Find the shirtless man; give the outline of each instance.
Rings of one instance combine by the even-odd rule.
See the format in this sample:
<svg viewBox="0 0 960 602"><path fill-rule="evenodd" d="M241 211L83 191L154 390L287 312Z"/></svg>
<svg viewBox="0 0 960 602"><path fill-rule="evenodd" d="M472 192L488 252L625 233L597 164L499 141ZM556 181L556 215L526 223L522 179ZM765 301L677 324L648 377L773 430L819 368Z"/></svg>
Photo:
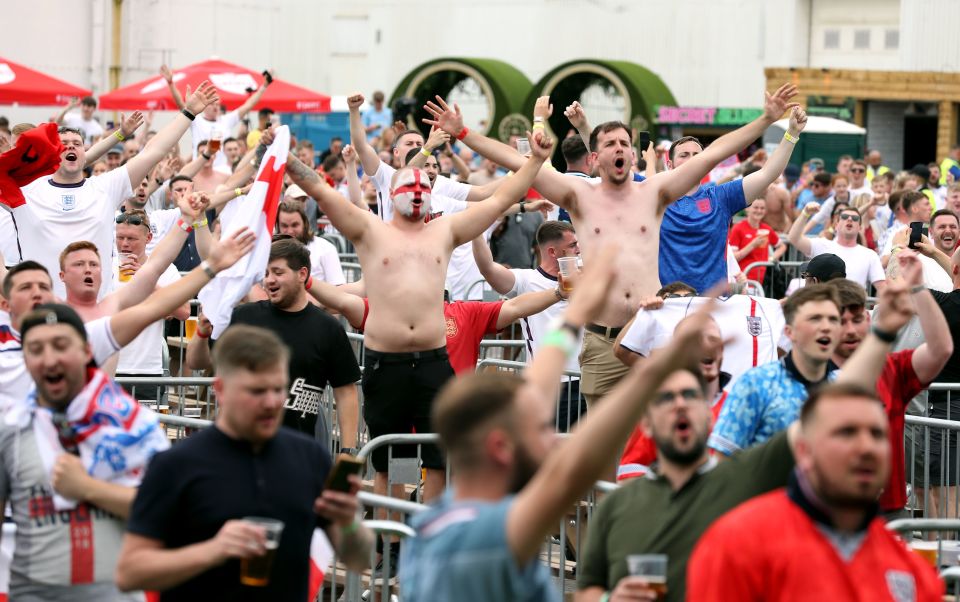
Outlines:
<svg viewBox="0 0 960 602"><path fill-rule="evenodd" d="M372 437L390 433L431 432L430 419L431 404L436 393L453 374L445 350L446 330L443 308L443 293L447 266L454 248L472 240L486 230L498 216L527 191L540 167L549 158L553 142L541 132L530 137L533 154L488 200L472 204L464 211L425 221L431 210L431 181L423 170L404 166L393 175L390 191L395 212L389 222L357 207L327 185L314 171L290 154L286 170L296 184L315 200L334 226L354 243L364 275L370 310L365 329L366 364L362 382L365 397L364 416ZM435 446L424 446L422 456L427 475L423 498L434 499L444 487L443 461ZM386 493L387 449L373 452L377 492Z"/></svg>
<svg viewBox="0 0 960 602"><path fill-rule="evenodd" d="M766 213L762 222L770 226L776 233L784 233L788 231L792 223L793 217L792 205L790 201L790 195L788 191L775 183L768 186L763 197L766 201Z"/></svg>
<svg viewBox="0 0 960 602"><path fill-rule="evenodd" d="M601 242L618 244L622 250L619 259L619 277L615 280L616 296L604 309L596 323L587 325L581 355L581 389L589 404L604 395L628 370L613 354L613 343L622 328L636 312L640 298L655 294L660 287L657 261L662 217L667 205L691 191L714 166L761 136L768 126L796 104L788 102L797 93L794 86L784 85L773 94L766 93L765 110L760 118L722 137L675 169L657 174L641 183L633 183L630 172L630 161L633 151L630 128L621 122L606 122L596 127L591 134L592 160L600 179L571 178L552 170L543 170L534 181L535 188L552 202L567 210L575 226L585 263L599 249ZM437 96L437 103L429 102L425 108L434 116L424 122L442 129L484 156L509 169L518 169L523 158L511 147L465 129L459 107L451 108ZM534 128L538 130L553 111L548 99L540 98L535 109Z"/></svg>
<svg viewBox="0 0 960 602"><path fill-rule="evenodd" d="M230 175L214 168L214 162L215 158L206 152L206 140L198 144L197 152L199 157L203 157L205 162L200 170L193 178L194 189L198 191L202 191L211 193L228 179Z"/></svg>

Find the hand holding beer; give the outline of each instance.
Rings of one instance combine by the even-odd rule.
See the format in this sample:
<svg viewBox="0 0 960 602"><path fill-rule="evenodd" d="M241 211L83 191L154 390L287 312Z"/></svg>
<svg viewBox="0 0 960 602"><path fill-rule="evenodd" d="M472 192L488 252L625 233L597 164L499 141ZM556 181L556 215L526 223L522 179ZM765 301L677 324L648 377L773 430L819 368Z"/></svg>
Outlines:
<svg viewBox="0 0 960 602"><path fill-rule="evenodd" d="M244 520L231 520L225 522L214 538L208 541L213 548L212 552L215 558L221 563L233 558L246 558L254 556L262 556L266 550L266 534L263 528Z"/></svg>
<svg viewBox="0 0 960 602"><path fill-rule="evenodd" d="M631 589L634 597L629 599L664 600L667 592L666 578L667 574L667 556L663 554L628 555L627 560L630 577L622 580L618 584L618 589L621 584ZM632 580L625 584L623 583L628 579ZM611 602L616 598L611 595Z"/></svg>
<svg viewBox="0 0 960 602"><path fill-rule="evenodd" d="M132 253L121 253L119 261L119 280L122 282L128 282L140 267L137 256Z"/></svg>
<svg viewBox="0 0 960 602"><path fill-rule="evenodd" d="M578 258L575 255L570 257L562 257L558 258L558 268L561 279L561 287L563 292L568 293L572 291L579 274Z"/></svg>
<svg viewBox="0 0 960 602"><path fill-rule="evenodd" d="M658 593L645 578L634 576L626 576L619 581L609 598L609 602L644 601L656 601L664 598L658 598Z"/></svg>
<svg viewBox="0 0 960 602"><path fill-rule="evenodd" d="M257 534L247 540L248 547L256 552L254 554L241 556L241 583L248 586L261 587L268 585L273 561L285 523L274 519L258 517L245 517L242 522L256 530Z"/></svg>

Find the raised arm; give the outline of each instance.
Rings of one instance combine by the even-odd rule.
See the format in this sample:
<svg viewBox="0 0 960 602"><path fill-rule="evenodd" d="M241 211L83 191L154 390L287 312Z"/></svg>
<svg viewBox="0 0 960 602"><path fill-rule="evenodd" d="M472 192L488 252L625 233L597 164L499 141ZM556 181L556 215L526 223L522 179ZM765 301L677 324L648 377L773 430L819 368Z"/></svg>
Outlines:
<svg viewBox="0 0 960 602"><path fill-rule="evenodd" d="M242 120L246 115L260 100L266 91L272 81L272 78L266 78L261 86L249 96L245 102L236 109L237 116Z"/></svg>
<svg viewBox="0 0 960 602"><path fill-rule="evenodd" d="M564 114L576 130L587 149L589 150L590 144L591 129L586 115L584 110L578 101L575 101L565 109Z"/></svg>
<svg viewBox="0 0 960 602"><path fill-rule="evenodd" d="M495 262L489 245L481 235L472 240L473 256L481 274L494 290L501 294L506 294L514 288L516 281L516 276L511 270L502 265Z"/></svg>
<svg viewBox="0 0 960 602"><path fill-rule="evenodd" d="M954 346L949 327L943 312L931 293L923 284L923 267L915 252L906 249L897 253L894 259L899 263L901 278L904 282L913 300L925 342L915 349L912 359L912 365L920 382L926 384L932 381L941 371L953 352ZM888 279L886 287L880 291L881 297L885 296L884 291L897 281Z"/></svg>
<svg viewBox="0 0 960 602"><path fill-rule="evenodd" d="M524 158L514 148L488 137L479 134L464 127L461 113L458 104L451 108L438 95L436 104L430 100L424 108L432 115L434 119L424 119L425 123L439 127L488 159L513 171L519 170L524 165ZM543 196L569 211L573 211L576 200L576 184L580 179L566 176L553 169L542 169L533 184Z"/></svg>
<svg viewBox="0 0 960 602"><path fill-rule="evenodd" d="M310 288L306 291L322 305L343 315L354 329L360 329L363 322L365 310L365 304L363 298L344 291L340 288L323 281L312 279Z"/></svg>
<svg viewBox="0 0 960 602"><path fill-rule="evenodd" d="M650 182L657 182L661 205L665 206L680 198L697 185L721 161L740 151L752 142L763 135L764 131L786 111L798 105L789 101L796 93L796 87L785 83L772 95L765 92L764 112L759 118L744 126L719 138L697 155L678 168L661 174L656 178L652 178Z"/></svg>
<svg viewBox="0 0 960 602"><path fill-rule="evenodd" d="M441 129L436 127L432 127L426 141L418 154L408 162L408 166L413 167L422 168L425 164L428 157L438 148L448 143L450 139L450 135Z"/></svg>
<svg viewBox="0 0 960 602"><path fill-rule="evenodd" d="M162 65L159 72L166 82L172 97L179 110L186 108L186 105L180 93L176 87L173 80L173 74L167 65Z"/></svg>
<svg viewBox="0 0 960 602"><path fill-rule="evenodd" d="M61 109L54 118L53 121L58 124L63 124L66 114L70 111L76 108L80 103L80 99L77 97L72 97L66 106Z"/></svg>
<svg viewBox="0 0 960 602"><path fill-rule="evenodd" d="M538 555L544 537L569 510L571 506L615 461L616 456L660 386L675 370L686 367L697 370L695 362L700 358L703 345L700 332L706 325L711 304L707 304L679 328L669 346L632 369L594 411L579 424L570 438L549 455L528 485L520 492L507 517L507 540L518 564L522 566Z"/></svg>
<svg viewBox="0 0 960 602"><path fill-rule="evenodd" d="M544 162L549 158L554 142L541 131L529 136L533 154L520 169L501 186L494 195L485 201L473 204L466 210L451 216L451 228L454 238L454 245L458 246L469 241L483 233L507 208L525 195Z"/></svg>
<svg viewBox="0 0 960 602"><path fill-rule="evenodd" d="M744 195L748 204L762 195L768 186L774 182L783 172L788 163L794 149L796 141L806 125L807 119L805 111L799 107L794 107L791 112L787 131L777 148L764 164L761 169L743 178L743 185ZM788 137L793 138L792 142Z"/></svg>
<svg viewBox="0 0 960 602"><path fill-rule="evenodd" d="M499 313L496 326L498 330L505 328L517 320L540 313L564 298L560 282L556 289L525 293L504 302Z"/></svg>
<svg viewBox="0 0 960 602"><path fill-rule="evenodd" d="M87 151L85 155L85 166L90 166L95 163L115 145L134 136L138 128L143 124L144 120L143 114L139 111L134 111L129 117L125 117L121 112L121 123L118 129L105 136L99 141L91 146Z"/></svg>
<svg viewBox="0 0 960 602"><path fill-rule="evenodd" d="M886 356L890 351L891 343L880 339L875 333L878 330L892 337L908 322L914 313L915 309L910 297L908 286L902 278L887 282L887 286L880 290L876 313L871 331L854 353L844 364L837 378L837 382L854 383L870 390L875 390L877 380L882 372Z"/></svg>
<svg viewBox="0 0 960 602"><path fill-rule="evenodd" d="M796 219L793 223L788 234L788 242L804 254L809 257L812 250L812 246L810 240L804 236L804 228L807 221L811 216L819 210L819 204L815 202L810 202L802 209Z"/></svg>
<svg viewBox="0 0 960 602"><path fill-rule="evenodd" d="M177 282L157 290L143 302L128 308L112 316L110 320L111 333L119 346L125 346L137 336L151 323L168 315L178 307L191 299L219 272L232 266L242 257L253 249L255 237L247 228L242 228L214 246L208 259Z"/></svg>
<svg viewBox="0 0 960 602"><path fill-rule="evenodd" d="M303 164L292 153L288 155L287 166L287 172L293 181L298 185L311 197L316 200L320 208L335 227L355 244L363 237L370 225L370 212L364 210L349 202L341 195L328 186L319 176L315 170Z"/></svg>
<svg viewBox="0 0 960 602"><path fill-rule="evenodd" d="M349 119L351 142L357 153L365 175L372 177L380 169L380 158L372 146L368 143L359 108L364 102L363 94L356 94L347 98L349 113Z"/></svg>
<svg viewBox="0 0 960 602"><path fill-rule="evenodd" d="M357 168L358 164L357 154L354 148L349 144L344 146L341 153L345 163L348 194L348 200L362 210L369 211L369 207L365 204Z"/></svg>
<svg viewBox="0 0 960 602"><path fill-rule="evenodd" d="M471 172L470 168L464 160L460 157L458 153L453 152L450 142L447 142L444 153L449 156L457 173L457 180L463 183L467 183Z"/></svg>
<svg viewBox="0 0 960 602"><path fill-rule="evenodd" d="M165 127L159 131L141 152L127 162L125 166L130 177L131 185L135 188L147 174L180 139L190 126L191 120L184 115L180 113ZM185 110L194 115L201 113L205 107L219 100L216 90L209 81L204 81L193 94L188 97Z"/></svg>

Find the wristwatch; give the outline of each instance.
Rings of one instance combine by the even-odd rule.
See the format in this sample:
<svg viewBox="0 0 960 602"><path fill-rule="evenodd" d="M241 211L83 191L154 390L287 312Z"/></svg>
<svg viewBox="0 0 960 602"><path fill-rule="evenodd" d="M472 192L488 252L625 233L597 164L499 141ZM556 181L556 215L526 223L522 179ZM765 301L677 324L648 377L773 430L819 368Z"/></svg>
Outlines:
<svg viewBox="0 0 960 602"><path fill-rule="evenodd" d="M359 451L355 448L347 447L343 447L340 449L340 453L345 454L351 455L352 456L356 456L358 452Z"/></svg>

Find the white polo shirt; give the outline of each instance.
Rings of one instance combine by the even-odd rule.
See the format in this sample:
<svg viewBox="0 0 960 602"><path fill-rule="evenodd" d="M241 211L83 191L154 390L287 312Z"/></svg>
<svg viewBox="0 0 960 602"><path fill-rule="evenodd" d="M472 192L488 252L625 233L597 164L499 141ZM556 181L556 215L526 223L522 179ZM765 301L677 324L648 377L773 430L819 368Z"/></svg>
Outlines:
<svg viewBox="0 0 960 602"><path fill-rule="evenodd" d="M144 328L136 338L120 350L116 373L157 375L162 374L163 366L163 354L164 320L157 320ZM164 287L177 282L181 277L175 266L169 265L159 278L157 283L157 287ZM129 284L119 282L118 275L114 270L115 283L118 288Z"/></svg>
<svg viewBox="0 0 960 602"><path fill-rule="evenodd" d="M330 241L316 235L307 247L310 252L311 274L313 278L337 286L346 283L337 249Z"/></svg>
<svg viewBox="0 0 960 602"><path fill-rule="evenodd" d="M535 356L544 337L548 334L551 323L554 319L562 316L567 306L567 300L561 300L541 312L521 319L523 337L527 348L527 362L531 361ZM556 289L558 285L558 278L545 273L540 267L533 269L510 269L516 278L513 288L506 294L511 297L525 293ZM579 363L580 341L575 354L571 355L565 366L565 370L579 372L580 368ZM569 380L565 375L563 381Z"/></svg>

